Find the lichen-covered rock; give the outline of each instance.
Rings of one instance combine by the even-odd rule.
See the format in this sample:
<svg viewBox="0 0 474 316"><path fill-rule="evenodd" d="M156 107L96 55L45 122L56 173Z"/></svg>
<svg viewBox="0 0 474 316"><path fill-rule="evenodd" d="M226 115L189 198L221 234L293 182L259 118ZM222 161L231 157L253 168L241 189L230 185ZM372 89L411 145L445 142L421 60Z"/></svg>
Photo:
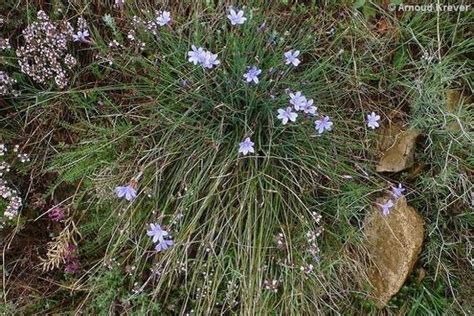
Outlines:
<svg viewBox="0 0 474 316"><path fill-rule="evenodd" d="M415 130L408 130L401 133L397 136L395 141L391 147L385 151L382 157L376 167L376 172L398 172L408 168L412 166L414 161L414 156L416 140L419 134L419 132Z"/></svg>
<svg viewBox="0 0 474 316"><path fill-rule="evenodd" d="M367 240L367 247L371 264L369 270L369 279L373 287L373 299L379 308L385 306L392 296L397 293L411 272L418 257L421 251L424 235L424 221L417 211L412 207L408 205L405 198L401 196L395 204L388 216L383 216L379 209L374 207L371 213L366 220L364 232Z"/></svg>

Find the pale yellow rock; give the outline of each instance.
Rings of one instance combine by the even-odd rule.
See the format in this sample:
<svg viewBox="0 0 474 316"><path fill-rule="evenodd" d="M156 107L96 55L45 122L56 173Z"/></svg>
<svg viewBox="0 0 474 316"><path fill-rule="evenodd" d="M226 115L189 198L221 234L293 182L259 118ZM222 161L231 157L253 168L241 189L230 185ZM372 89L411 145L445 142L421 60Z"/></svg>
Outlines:
<svg viewBox="0 0 474 316"><path fill-rule="evenodd" d="M449 113L456 114L459 110L464 101L462 97L462 91L454 89L450 89L446 91L446 108ZM461 129L461 125L460 127L459 122L455 121L456 122L452 122L447 125L447 129L450 131L460 131Z"/></svg>
<svg viewBox="0 0 474 316"><path fill-rule="evenodd" d="M386 150L383 155L376 167L376 172L398 172L413 166L414 160L414 156L416 140L420 132L412 129L399 133L391 147Z"/></svg>
<svg viewBox="0 0 474 316"><path fill-rule="evenodd" d="M369 280L373 287L372 297L378 307L382 307L386 305L392 296L396 294L404 283L406 279L411 272L418 257L421 251L424 235L424 221L418 212L412 207L408 205L405 198L401 197L395 204L389 215L385 216L382 215L380 208L374 207L366 220L364 229L370 261L369 276ZM386 201L386 199L378 201L380 203Z"/></svg>

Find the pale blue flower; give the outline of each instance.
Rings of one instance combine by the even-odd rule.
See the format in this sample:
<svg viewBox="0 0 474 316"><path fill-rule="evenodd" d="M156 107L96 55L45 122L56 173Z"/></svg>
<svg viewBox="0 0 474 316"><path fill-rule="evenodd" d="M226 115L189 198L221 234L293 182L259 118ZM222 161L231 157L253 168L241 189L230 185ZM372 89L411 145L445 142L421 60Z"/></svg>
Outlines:
<svg viewBox="0 0 474 316"><path fill-rule="evenodd" d="M379 127L379 125L378 121L380 120L380 116L372 112L371 114L367 115L367 123L368 127L374 129L378 127Z"/></svg>
<svg viewBox="0 0 474 316"><path fill-rule="evenodd" d="M244 141L239 144L239 153L243 153L241 154L246 155L249 153L254 153L254 144L248 136Z"/></svg>
<svg viewBox="0 0 474 316"><path fill-rule="evenodd" d="M80 42L87 42L87 38L89 35L89 34L88 30L80 30L75 34L73 34L73 41L75 42L79 41Z"/></svg>
<svg viewBox="0 0 474 316"><path fill-rule="evenodd" d="M244 16L244 12L243 10L239 10L237 13L234 9L230 9L229 15L227 15L227 16L230 21L232 25L240 25L244 23L248 19Z"/></svg>
<svg viewBox="0 0 474 316"><path fill-rule="evenodd" d="M244 78L245 78L247 82L252 82L252 81L256 84L260 83L259 82L258 76L261 74L262 70L257 68L256 66L252 66L248 71L248 72L244 74Z"/></svg>
<svg viewBox="0 0 474 316"><path fill-rule="evenodd" d="M383 204L377 204L381 207L383 215L386 216L390 213L390 210L394 205L392 200L388 200Z"/></svg>
<svg viewBox="0 0 474 316"><path fill-rule="evenodd" d="M292 93L289 94L290 98L290 104L292 104L297 111L301 110L301 109L306 102L306 97L303 95L302 95L301 91L299 91L294 94Z"/></svg>
<svg viewBox="0 0 474 316"><path fill-rule="evenodd" d="M206 51L203 56L203 59L201 65L205 68L212 68L220 64L220 61L217 59L218 55L216 54L214 54L208 51Z"/></svg>
<svg viewBox="0 0 474 316"><path fill-rule="evenodd" d="M158 252L165 250L174 245L174 241L172 240L168 240L164 239L157 244L156 243L155 250Z"/></svg>
<svg viewBox="0 0 474 316"><path fill-rule="evenodd" d="M168 11L160 11L159 17L158 15L156 18L156 22L161 26L167 25L171 21L170 12Z"/></svg>
<svg viewBox="0 0 474 316"><path fill-rule="evenodd" d="M217 58L218 54L213 54L210 52L201 47L197 48L194 44L191 47L192 50L188 52L188 61L193 63L194 65L198 65L198 64L205 68L212 68L217 65L221 63L220 62Z"/></svg>
<svg viewBox="0 0 474 316"><path fill-rule="evenodd" d="M159 224L152 224L154 223L150 224L150 230L147 231L147 235L151 237L152 237L153 242L155 243L159 241L160 242L164 240L164 237L168 236L170 234L165 230L163 230Z"/></svg>
<svg viewBox="0 0 474 316"><path fill-rule="evenodd" d="M296 67L297 66L300 64L300 60L297 58L301 52L298 50L295 51L291 50L289 51L284 53L284 55L286 59L285 64L291 64Z"/></svg>
<svg viewBox="0 0 474 316"><path fill-rule="evenodd" d="M300 109L301 110L305 113L307 114L316 115L317 107L312 104L314 103L313 99L309 99L304 103Z"/></svg>
<svg viewBox="0 0 474 316"><path fill-rule="evenodd" d="M393 196L397 199L404 195L403 194L403 192L407 189L403 188L403 187L401 183L400 184L399 182L398 187L392 187L392 192L391 192Z"/></svg>
<svg viewBox="0 0 474 316"><path fill-rule="evenodd" d="M281 120L283 125L285 125L289 122L287 121L295 122L297 117L298 116L296 112L293 112L293 108L292 107L288 107L285 109L282 108L277 110L278 111L278 115L277 118Z"/></svg>
<svg viewBox="0 0 474 316"><path fill-rule="evenodd" d="M205 56L205 50L201 47L197 48L195 47L197 46L193 45L191 46L192 50L188 52L188 57L189 55L188 61L193 63L195 65L201 64L204 60Z"/></svg>
<svg viewBox="0 0 474 316"><path fill-rule="evenodd" d="M130 185L126 185L128 186L120 186L116 187L115 192L118 198L124 198L128 201L131 201L135 199L137 195L136 189Z"/></svg>
<svg viewBox="0 0 474 316"><path fill-rule="evenodd" d="M333 123L331 122L329 117L328 116L324 116L322 119L318 120L315 121L315 127L318 132L318 134L322 134L325 130L330 131L332 128Z"/></svg>

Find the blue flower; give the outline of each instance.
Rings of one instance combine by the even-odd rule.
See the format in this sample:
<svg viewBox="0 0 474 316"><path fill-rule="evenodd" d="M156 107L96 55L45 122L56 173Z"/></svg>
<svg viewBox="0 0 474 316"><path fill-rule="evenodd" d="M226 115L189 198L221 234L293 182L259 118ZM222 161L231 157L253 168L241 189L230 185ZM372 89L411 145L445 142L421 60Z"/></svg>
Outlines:
<svg viewBox="0 0 474 316"><path fill-rule="evenodd" d="M299 91L294 94L292 93L289 94L290 98L290 101L288 102L294 106L295 110L299 111L305 104L307 101L305 96L303 95L302 95L301 91Z"/></svg>
<svg viewBox="0 0 474 316"><path fill-rule="evenodd" d="M192 50L188 52L188 61L194 64L195 65L200 65L205 68L212 68L215 66L220 64L220 61L217 59L218 55L210 52L201 47L197 48L194 44L191 47Z"/></svg>
<svg viewBox="0 0 474 316"><path fill-rule="evenodd" d="M315 127L318 132L318 134L322 134L325 130L330 131L332 128L333 123L331 122L329 117L328 116L324 116L322 119L318 120L315 121Z"/></svg>
<svg viewBox="0 0 474 316"><path fill-rule="evenodd" d="M75 34L73 34L73 41L75 42L79 41L80 42L87 42L87 38L89 35L89 34L88 30L80 30Z"/></svg>
<svg viewBox="0 0 474 316"><path fill-rule="evenodd" d="M218 55L216 54L211 53L210 51L206 51L203 56L203 59L201 65L205 68L212 68L220 64L220 61L217 59Z"/></svg>
<svg viewBox="0 0 474 316"><path fill-rule="evenodd" d="M194 45L191 46L192 50L188 52L188 57L189 55L188 61L193 63L195 65L201 64L203 62L204 58L205 50L201 47L198 48Z"/></svg>
<svg viewBox="0 0 474 316"><path fill-rule="evenodd" d="M316 115L317 107L312 105L314 103L313 99L308 99L300 108L300 110L304 110L302 111L307 114Z"/></svg>
<svg viewBox="0 0 474 316"><path fill-rule="evenodd" d="M156 18L156 22L161 26L167 25L171 21L170 12L168 11L160 11L160 13L158 17Z"/></svg>
<svg viewBox="0 0 474 316"><path fill-rule="evenodd" d="M151 225L150 223L150 228L147 232L148 237L149 236L153 238L152 239L153 243L156 243L155 248L156 251L160 252L160 251L168 249L170 246L174 245L174 241L170 238L168 231L162 229L160 225L152 223Z"/></svg>
<svg viewBox="0 0 474 316"><path fill-rule="evenodd" d="M386 216L390 213L390 210L394 205L392 200L388 200L383 204L377 204L381 207L383 215Z"/></svg>
<svg viewBox="0 0 474 316"><path fill-rule="evenodd" d="M254 144L248 136L244 141L239 144L239 153L243 153L241 154L246 155L249 153L254 153Z"/></svg>
<svg viewBox="0 0 474 316"><path fill-rule="evenodd" d="M298 115L295 111L294 113L292 107L288 107L285 109L278 109L278 114L277 118L281 120L283 125L285 125L289 122L287 121L295 122Z"/></svg>
<svg viewBox="0 0 474 316"><path fill-rule="evenodd" d="M159 252L165 250L174 245L174 241L172 240L165 240L165 239L156 244L155 249L155 250Z"/></svg>
<svg viewBox="0 0 474 316"><path fill-rule="evenodd" d="M160 242L164 240L164 237L168 236L169 234L168 232L162 229L160 225L151 223L153 224L150 224L150 230L147 231L147 235L151 237L152 237L153 242L155 243L158 241Z"/></svg>
<svg viewBox="0 0 474 316"><path fill-rule="evenodd" d="M239 10L237 13L234 9L230 9L229 13L231 14L227 15L227 16L230 21L232 25L240 25L244 23L248 19L244 16L244 12L243 10Z"/></svg>
<svg viewBox="0 0 474 316"><path fill-rule="evenodd" d="M379 127L379 125L378 121L380 120L380 116L373 112L371 114L367 115L367 126L372 129Z"/></svg>
<svg viewBox="0 0 474 316"><path fill-rule="evenodd" d="M293 52L293 50L291 50L289 51L284 53L284 55L286 59L285 64L291 64L295 67L299 65L300 64L300 60L297 57L299 56L300 52L301 51L297 50Z"/></svg>
<svg viewBox="0 0 474 316"><path fill-rule="evenodd" d="M407 189L403 188L403 187L401 183L400 184L399 182L398 187L392 187L392 192L391 192L393 196L397 199L404 195L403 194L403 192Z"/></svg>
<svg viewBox="0 0 474 316"><path fill-rule="evenodd" d="M261 74L262 70L257 68L256 66L252 66L248 71L248 72L244 74L244 78L245 78L247 82L252 82L252 81L256 84L260 83L259 82L258 76Z"/></svg>
<svg viewBox="0 0 474 316"><path fill-rule="evenodd" d="M135 199L137 195L137 192L135 188L130 185L126 185L128 186L120 186L116 187L115 192L118 198L124 198L128 201L131 201Z"/></svg>

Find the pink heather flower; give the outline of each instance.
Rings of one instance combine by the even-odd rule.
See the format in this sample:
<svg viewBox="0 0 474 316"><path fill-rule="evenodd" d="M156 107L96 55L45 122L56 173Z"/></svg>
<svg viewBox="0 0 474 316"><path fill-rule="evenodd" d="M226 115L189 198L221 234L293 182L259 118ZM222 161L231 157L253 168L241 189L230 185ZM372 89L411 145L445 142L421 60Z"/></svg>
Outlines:
<svg viewBox="0 0 474 316"><path fill-rule="evenodd" d="M288 102L294 106L295 110L299 111L304 106L307 101L306 102L306 97L303 95L302 95L301 91L299 91L294 94L292 93L289 94L290 98L290 101Z"/></svg>
<svg viewBox="0 0 474 316"><path fill-rule="evenodd" d="M293 52L293 50L291 50L289 51L284 53L284 55L286 59L285 64L291 64L296 67L297 66L300 64L300 60L297 57L299 56L300 52L301 51L297 50Z"/></svg>
<svg viewBox="0 0 474 316"><path fill-rule="evenodd" d="M333 123L331 122L329 117L328 116L324 116L322 119L318 120L315 121L315 127L318 132L318 134L322 134L325 131L330 131L332 128Z"/></svg>
<svg viewBox="0 0 474 316"><path fill-rule="evenodd" d="M378 121L380 120L380 116L372 112L371 114L367 115L367 126L372 129L379 127L379 125Z"/></svg>
<svg viewBox="0 0 474 316"><path fill-rule="evenodd" d="M295 111L294 113L292 107L288 107L285 109L282 108L277 110L278 111L278 115L277 118L281 120L283 125L285 125L289 122L287 121L295 122L298 115Z"/></svg>
<svg viewBox="0 0 474 316"><path fill-rule="evenodd" d="M147 235L151 237L154 243L163 241L165 237L169 235L168 231L162 229L160 225L152 223L151 225L150 223L150 230L147 231Z"/></svg>
<svg viewBox="0 0 474 316"><path fill-rule="evenodd" d="M68 273L73 274L79 271L80 267L79 261L75 253L77 248L74 244L69 244L64 258L66 264L65 268L65 272Z"/></svg>
<svg viewBox="0 0 474 316"><path fill-rule="evenodd" d="M252 82L252 81L256 84L260 83L259 82L258 76L261 74L262 70L257 68L256 66L252 66L244 75L245 80L248 82Z"/></svg>
<svg viewBox="0 0 474 316"><path fill-rule="evenodd" d="M61 207L56 207L52 209L51 209L49 213L48 212L48 217L52 220L56 222L59 222L63 220L65 216L63 209L59 208Z"/></svg>
<svg viewBox="0 0 474 316"><path fill-rule="evenodd" d="M135 199L137 195L135 188L130 185L126 185L128 186L120 186L116 187L115 192L118 198L124 198L128 201L131 201Z"/></svg>
<svg viewBox="0 0 474 316"><path fill-rule="evenodd" d="M239 10L237 13L234 9L230 9L229 13L231 14L227 15L227 16L230 21L232 25L239 25L244 24L247 19L244 15L244 11L243 10Z"/></svg>
<svg viewBox="0 0 474 316"><path fill-rule="evenodd" d="M254 144L248 136L244 141L239 144L239 153L243 153L241 154L246 155L249 153L254 153Z"/></svg>
<svg viewBox="0 0 474 316"><path fill-rule="evenodd" d="M397 199L404 195L403 194L403 192L407 189L403 188L403 187L401 183L400 184L399 182L398 187L392 187L392 192L391 192L393 196Z"/></svg>
<svg viewBox="0 0 474 316"><path fill-rule="evenodd" d="M115 0L115 2L116 6L122 9L124 5L125 0Z"/></svg>
<svg viewBox="0 0 474 316"><path fill-rule="evenodd" d="M65 271L66 273L73 274L77 273L79 271L80 267L79 263L77 259L73 259L75 260L71 260L67 262L66 261Z"/></svg>
<svg viewBox="0 0 474 316"><path fill-rule="evenodd" d="M383 204L377 204L381 207L383 215L386 216L390 213L390 210L394 205L392 200L388 200Z"/></svg>

